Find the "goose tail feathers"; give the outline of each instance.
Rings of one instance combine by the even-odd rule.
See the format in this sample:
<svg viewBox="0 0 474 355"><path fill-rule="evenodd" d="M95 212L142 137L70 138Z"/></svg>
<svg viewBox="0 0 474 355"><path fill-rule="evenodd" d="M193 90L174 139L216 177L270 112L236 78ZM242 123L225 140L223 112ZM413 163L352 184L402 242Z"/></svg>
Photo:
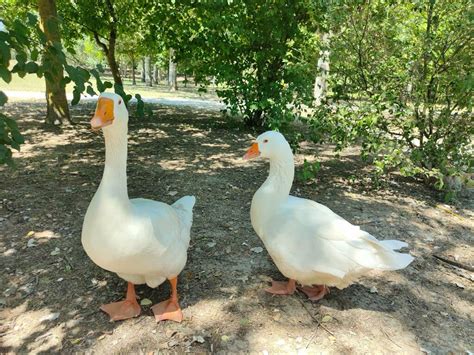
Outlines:
<svg viewBox="0 0 474 355"><path fill-rule="evenodd" d="M383 246L387 248L395 251L408 247L408 243L402 241L396 240L381 240L383 241L379 241L382 245Z"/></svg>
<svg viewBox="0 0 474 355"><path fill-rule="evenodd" d="M354 261L360 265L370 269L389 270L398 270L403 269L409 265L414 259L414 257L407 253L402 253L395 251L408 246L408 244L402 241L396 240L378 240L368 233L363 232L359 239L355 242L350 243L356 248L352 250L351 256Z"/></svg>
<svg viewBox="0 0 474 355"><path fill-rule="evenodd" d="M193 196L184 196L171 205L175 209L179 216L181 221L185 227L188 231L191 227L193 218L193 208L197 199Z"/></svg>

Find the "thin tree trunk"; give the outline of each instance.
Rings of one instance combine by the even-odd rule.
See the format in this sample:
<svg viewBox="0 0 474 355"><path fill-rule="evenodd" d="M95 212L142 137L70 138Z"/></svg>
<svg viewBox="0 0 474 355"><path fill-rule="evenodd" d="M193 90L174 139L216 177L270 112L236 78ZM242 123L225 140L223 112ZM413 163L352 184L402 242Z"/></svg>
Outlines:
<svg viewBox="0 0 474 355"><path fill-rule="evenodd" d="M109 36L107 45L100 40L98 32L93 32L94 37L96 42L104 53L107 59L115 84L123 87L123 85L120 73L119 66L116 59L115 52L116 43L117 37L117 20L113 6L111 0L106 0L106 4L108 8L112 21L109 27Z"/></svg>
<svg viewBox="0 0 474 355"><path fill-rule="evenodd" d="M175 58L175 50L171 48L170 47L169 54L169 77L168 81L170 89L170 91L174 91L178 90L177 81L176 65Z"/></svg>
<svg viewBox="0 0 474 355"><path fill-rule="evenodd" d="M318 60L317 69L317 74L315 80L314 88L313 93L313 97L315 101L315 105L319 106L326 96L327 92L327 80L329 73L330 58L329 60L330 53L329 49L330 41L330 34L325 32L322 36L322 49Z"/></svg>
<svg viewBox="0 0 474 355"><path fill-rule="evenodd" d="M106 2L111 18L112 16L112 21L110 25L108 53L107 56L110 69L111 67L113 77L114 79L114 83L123 87L122 79L121 78L118 64L117 63L115 55L115 49L117 37L117 18L115 14L115 11L113 7L112 0L106 0Z"/></svg>
<svg viewBox="0 0 474 355"><path fill-rule="evenodd" d="M145 72L146 74L145 67L145 57L142 57L142 63L141 78L141 82L146 82L146 76Z"/></svg>
<svg viewBox="0 0 474 355"><path fill-rule="evenodd" d="M262 127L264 122L263 119L263 111L259 109L253 111L245 121L246 125L249 127Z"/></svg>
<svg viewBox="0 0 474 355"><path fill-rule="evenodd" d="M187 74L185 72L184 77L184 87L187 88L187 82L188 82L187 78Z"/></svg>
<svg viewBox="0 0 474 355"><path fill-rule="evenodd" d="M56 5L55 0L38 0L38 7L42 29L46 37L47 41L44 49L43 62L48 62L51 69L45 76L46 88L47 114L45 120L45 124L56 125L60 125L66 122L71 123L71 121L65 89L63 82L64 75L63 70L63 66L58 57L52 49L56 46L61 46L61 39L59 30Z"/></svg>
<svg viewBox="0 0 474 355"><path fill-rule="evenodd" d="M123 86L122 80L120 74L118 63L116 62L115 55L115 44L111 45L110 44L110 39L109 42L109 51L107 55L107 58L109 66L111 70L114 81L114 83L118 85Z"/></svg>
<svg viewBox="0 0 474 355"><path fill-rule="evenodd" d="M145 59L145 66L146 82L147 86L153 87L152 69L151 62L151 58L150 56L146 56Z"/></svg>
<svg viewBox="0 0 474 355"><path fill-rule="evenodd" d="M136 84L136 74L135 67L136 63L135 62L135 58L133 54L131 57L131 61L132 81L132 85L135 86Z"/></svg>
<svg viewBox="0 0 474 355"><path fill-rule="evenodd" d="M158 85L159 83L160 77L159 79L159 74L158 65L155 63L153 67L153 82Z"/></svg>

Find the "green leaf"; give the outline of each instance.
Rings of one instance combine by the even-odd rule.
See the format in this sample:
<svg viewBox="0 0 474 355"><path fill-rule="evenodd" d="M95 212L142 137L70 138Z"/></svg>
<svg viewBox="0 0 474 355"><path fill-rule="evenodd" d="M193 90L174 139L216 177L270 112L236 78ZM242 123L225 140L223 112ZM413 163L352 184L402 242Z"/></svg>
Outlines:
<svg viewBox="0 0 474 355"><path fill-rule="evenodd" d="M7 117L4 118L7 125L12 131L17 130L18 130L18 127L16 121L14 119Z"/></svg>
<svg viewBox="0 0 474 355"><path fill-rule="evenodd" d="M39 27L40 26L36 26L36 32L41 43L44 47L46 45L47 41L46 35L44 33Z"/></svg>
<svg viewBox="0 0 474 355"><path fill-rule="evenodd" d="M71 82L71 78L68 76L64 76L66 77L63 77L61 85L64 87Z"/></svg>
<svg viewBox="0 0 474 355"><path fill-rule="evenodd" d="M7 42L2 40L1 42L0 40L0 66L3 66L8 67L11 56L10 47Z"/></svg>
<svg viewBox="0 0 474 355"><path fill-rule="evenodd" d="M15 130L11 133L13 140L19 144L23 144L25 141L24 142L24 137L21 135L19 131Z"/></svg>
<svg viewBox="0 0 474 355"><path fill-rule="evenodd" d="M37 72L39 68L38 64L33 61L29 61L31 62L26 63L24 69L26 72L32 74Z"/></svg>
<svg viewBox="0 0 474 355"><path fill-rule="evenodd" d="M27 16L27 22L29 26L33 26L37 24L38 20L37 16L36 15L32 13L28 13Z"/></svg>
<svg viewBox="0 0 474 355"><path fill-rule="evenodd" d="M25 46L29 44L30 39L29 38L28 28L18 19L17 19L13 22L12 27L12 34L19 43Z"/></svg>
<svg viewBox="0 0 474 355"><path fill-rule="evenodd" d="M27 58L26 52L20 51L16 53L15 59L16 59L18 63L23 64L26 62Z"/></svg>
<svg viewBox="0 0 474 355"><path fill-rule="evenodd" d="M95 91L93 90L92 86L88 85L90 86L87 86L87 88L86 92L91 96L95 96L97 95Z"/></svg>
<svg viewBox="0 0 474 355"><path fill-rule="evenodd" d="M20 151L20 144L15 141L11 141L10 145L12 145L10 146L18 151Z"/></svg>
<svg viewBox="0 0 474 355"><path fill-rule="evenodd" d="M39 52L36 48L32 50L30 54L30 57L32 61L36 61L38 60Z"/></svg>
<svg viewBox="0 0 474 355"><path fill-rule="evenodd" d="M0 91L0 106L4 106L4 104L8 101L8 97L6 95L3 91Z"/></svg>
<svg viewBox="0 0 474 355"><path fill-rule="evenodd" d="M6 67L0 66L0 76L7 84L10 83L11 79L12 79L12 75L10 71Z"/></svg>
<svg viewBox="0 0 474 355"><path fill-rule="evenodd" d="M73 99L71 101L71 105L73 105L73 106L78 104L80 100L81 96L81 91L74 89L73 94Z"/></svg>
<svg viewBox="0 0 474 355"><path fill-rule="evenodd" d="M5 164L12 165L11 159L12 155L12 154L11 150L7 147L3 145L0 145L0 164Z"/></svg>
<svg viewBox="0 0 474 355"><path fill-rule="evenodd" d="M68 53L70 53L72 55L76 55L77 53L73 47L67 47L66 49Z"/></svg>

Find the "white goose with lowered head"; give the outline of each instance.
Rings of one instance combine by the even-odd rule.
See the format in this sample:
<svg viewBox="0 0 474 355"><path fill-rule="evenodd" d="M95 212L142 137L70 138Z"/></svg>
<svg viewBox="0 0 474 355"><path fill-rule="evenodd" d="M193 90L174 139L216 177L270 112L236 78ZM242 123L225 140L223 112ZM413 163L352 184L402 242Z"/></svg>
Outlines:
<svg viewBox="0 0 474 355"><path fill-rule="evenodd" d="M403 269L413 261L413 256L393 251L408 245L406 243L396 240L379 241L373 236L348 222L325 206L310 200L289 195L294 176L294 158L290 147L282 134L271 130L260 135L245 155L244 159L262 157L270 160L270 173L266 180L253 196L251 207L251 223L256 233L260 237L273 260L283 275L289 278L288 282L272 281L272 287L266 290L274 294L291 294L296 290L296 281L301 285L300 289L312 300L319 300L329 291L328 286L333 286L342 289L370 270L394 270Z"/></svg>
<svg viewBox="0 0 474 355"><path fill-rule="evenodd" d="M87 254L98 266L115 273L128 282L127 296L124 301L104 305L100 308L110 315L111 320L122 320L140 315L140 305L137 303L134 284L146 284L154 289L168 279L171 285L171 298L152 307L157 321L167 319L182 321L182 314L178 303L177 284L177 277L186 264L192 221L192 210L195 203L195 196L185 196L170 206L164 203L147 199L129 199L127 187L127 174L126 170L127 156L128 111L121 97L112 93L102 93L99 97L95 114L91 120L92 129L102 129L105 141L105 166L101 182L88 208L83 222L82 243Z"/></svg>

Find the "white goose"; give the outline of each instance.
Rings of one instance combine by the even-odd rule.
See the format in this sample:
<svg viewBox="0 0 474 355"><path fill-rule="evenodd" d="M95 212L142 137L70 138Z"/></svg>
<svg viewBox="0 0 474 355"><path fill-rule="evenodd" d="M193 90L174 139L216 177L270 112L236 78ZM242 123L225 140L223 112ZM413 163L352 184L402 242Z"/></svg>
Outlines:
<svg viewBox="0 0 474 355"><path fill-rule="evenodd" d="M251 220L253 228L262 241L281 273L288 278L288 282L272 281L272 287L265 291L275 294L293 294L296 288L296 281L303 286L298 288L314 301L321 299L329 292L328 286L334 286L340 289L346 287L360 276L373 269L384 270L396 270L405 268L414 258L410 255L393 251L408 245L406 243L396 240L379 241L373 236L348 222L325 206L308 199L299 198L289 195L294 176L294 161L291 149L283 135L277 132L269 131L260 135L245 155L243 159L251 159L259 156L270 160L270 173L266 180L253 196L251 207Z"/></svg>
<svg viewBox="0 0 474 355"><path fill-rule="evenodd" d="M168 279L171 285L171 298L152 307L157 321L168 319L180 322L183 316L178 303L177 284L177 276L185 266L190 238L190 230L192 223L192 209L195 203L195 196L186 196L177 201L171 206L164 203L146 199L129 199L127 188L127 174L126 170L127 152L128 111L120 96L112 93L102 93L99 97L95 114L91 120L92 129L102 128L105 141L106 153L104 173L100 185L89 206L84 219L82 234L82 242L84 249L93 262L104 269L114 272L128 282L127 295L124 301L112 303L101 306L102 310L109 314L111 320L120 320L138 316L141 310L136 298L134 284L145 284L153 288L158 286Z"/></svg>

